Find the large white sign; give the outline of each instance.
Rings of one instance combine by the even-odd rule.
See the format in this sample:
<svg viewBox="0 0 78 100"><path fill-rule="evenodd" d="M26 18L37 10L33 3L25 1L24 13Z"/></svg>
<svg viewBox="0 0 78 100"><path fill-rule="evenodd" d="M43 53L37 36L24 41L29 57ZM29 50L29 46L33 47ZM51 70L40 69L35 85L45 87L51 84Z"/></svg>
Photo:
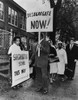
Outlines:
<svg viewBox="0 0 78 100"><path fill-rule="evenodd" d="M29 79L29 55L28 51L20 51L22 52L13 53L12 56L12 87L28 79Z"/></svg>
<svg viewBox="0 0 78 100"><path fill-rule="evenodd" d="M27 12L27 32L49 32L53 31L53 9L48 9L50 10L37 10L29 12Z"/></svg>

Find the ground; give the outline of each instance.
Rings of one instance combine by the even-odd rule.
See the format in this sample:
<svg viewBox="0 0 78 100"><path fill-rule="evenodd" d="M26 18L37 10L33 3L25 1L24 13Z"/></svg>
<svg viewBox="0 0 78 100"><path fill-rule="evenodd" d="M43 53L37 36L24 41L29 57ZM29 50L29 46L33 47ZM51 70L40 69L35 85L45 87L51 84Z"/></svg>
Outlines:
<svg viewBox="0 0 78 100"><path fill-rule="evenodd" d="M10 86L7 79L4 78L0 76L0 100L78 100L78 66L77 64L76 69L74 80L70 81L68 80L63 82L59 81L58 81L54 83L49 85L49 93L45 95L44 95L40 93L35 92L35 86L34 84L31 86L30 87L28 82L28 86L26 82L23 83L23 87L17 90L13 90Z"/></svg>

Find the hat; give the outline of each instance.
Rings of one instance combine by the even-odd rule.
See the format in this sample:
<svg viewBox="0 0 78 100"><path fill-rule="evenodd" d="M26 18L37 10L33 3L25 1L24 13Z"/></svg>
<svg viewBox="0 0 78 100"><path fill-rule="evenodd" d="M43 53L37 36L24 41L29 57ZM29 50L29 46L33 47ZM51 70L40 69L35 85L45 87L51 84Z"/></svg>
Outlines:
<svg viewBox="0 0 78 100"><path fill-rule="evenodd" d="M70 40L75 40L75 38L74 37L70 37Z"/></svg>
<svg viewBox="0 0 78 100"><path fill-rule="evenodd" d="M62 44L62 41L58 41L58 44Z"/></svg>
<svg viewBox="0 0 78 100"><path fill-rule="evenodd" d="M75 42L73 43L78 44L78 41L75 41L77 42Z"/></svg>

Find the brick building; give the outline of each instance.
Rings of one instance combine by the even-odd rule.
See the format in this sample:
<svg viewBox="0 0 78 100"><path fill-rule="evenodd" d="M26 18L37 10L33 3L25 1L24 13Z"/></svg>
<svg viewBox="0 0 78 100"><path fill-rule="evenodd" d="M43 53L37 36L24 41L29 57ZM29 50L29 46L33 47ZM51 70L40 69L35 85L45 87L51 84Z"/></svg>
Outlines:
<svg viewBox="0 0 78 100"><path fill-rule="evenodd" d="M17 35L25 37L27 37L26 28L26 10L25 10L15 2L12 0L0 0L0 75L6 76L5 73L2 73L6 70L9 69L8 61L9 61L7 53L10 43L10 40L12 40L12 35L13 37Z"/></svg>
<svg viewBox="0 0 78 100"><path fill-rule="evenodd" d="M26 35L26 10L25 10L21 7L15 2L12 0L0 0L0 29L3 29L9 31L13 30L11 31L15 34L14 35L20 34L24 35L22 34Z"/></svg>
<svg viewBox="0 0 78 100"><path fill-rule="evenodd" d="M22 35L20 36L27 36L26 29L26 10L25 10L15 2L12 0L0 0L0 49L0 54L6 54L7 52L8 47L9 45L8 46L9 39L8 32L6 32L7 31L11 32L12 34L12 36L20 35L18 36ZM1 30L7 30L5 32L4 32L2 31ZM3 33L6 33L6 34L3 35Z"/></svg>

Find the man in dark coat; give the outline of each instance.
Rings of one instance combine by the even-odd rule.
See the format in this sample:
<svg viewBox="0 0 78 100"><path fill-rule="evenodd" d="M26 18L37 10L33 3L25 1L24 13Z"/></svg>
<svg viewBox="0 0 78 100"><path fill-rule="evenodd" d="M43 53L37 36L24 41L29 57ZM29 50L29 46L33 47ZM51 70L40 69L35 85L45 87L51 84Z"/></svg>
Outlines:
<svg viewBox="0 0 78 100"><path fill-rule="evenodd" d="M47 35L45 40L43 36L41 36L42 39L41 40L40 44L37 46L37 51L35 55L35 65L37 67L37 70L36 70L36 76L37 74L41 76L40 79L42 80L40 81L42 84L41 85L40 88L37 89L37 92L41 92L41 91L45 94L48 92L48 70L47 70L47 67L48 67L48 56L50 51L50 46L49 46L49 43L48 43L49 37ZM38 50L40 48L40 56L38 56ZM43 37L43 38L42 37ZM40 73L39 72L40 72Z"/></svg>
<svg viewBox="0 0 78 100"><path fill-rule="evenodd" d="M71 38L70 41L71 42L67 45L66 50L67 54L68 64L66 71L65 69L65 74L68 78L68 79L72 80L74 76L75 72L76 61L75 61L77 58L77 48L74 44L74 38Z"/></svg>

